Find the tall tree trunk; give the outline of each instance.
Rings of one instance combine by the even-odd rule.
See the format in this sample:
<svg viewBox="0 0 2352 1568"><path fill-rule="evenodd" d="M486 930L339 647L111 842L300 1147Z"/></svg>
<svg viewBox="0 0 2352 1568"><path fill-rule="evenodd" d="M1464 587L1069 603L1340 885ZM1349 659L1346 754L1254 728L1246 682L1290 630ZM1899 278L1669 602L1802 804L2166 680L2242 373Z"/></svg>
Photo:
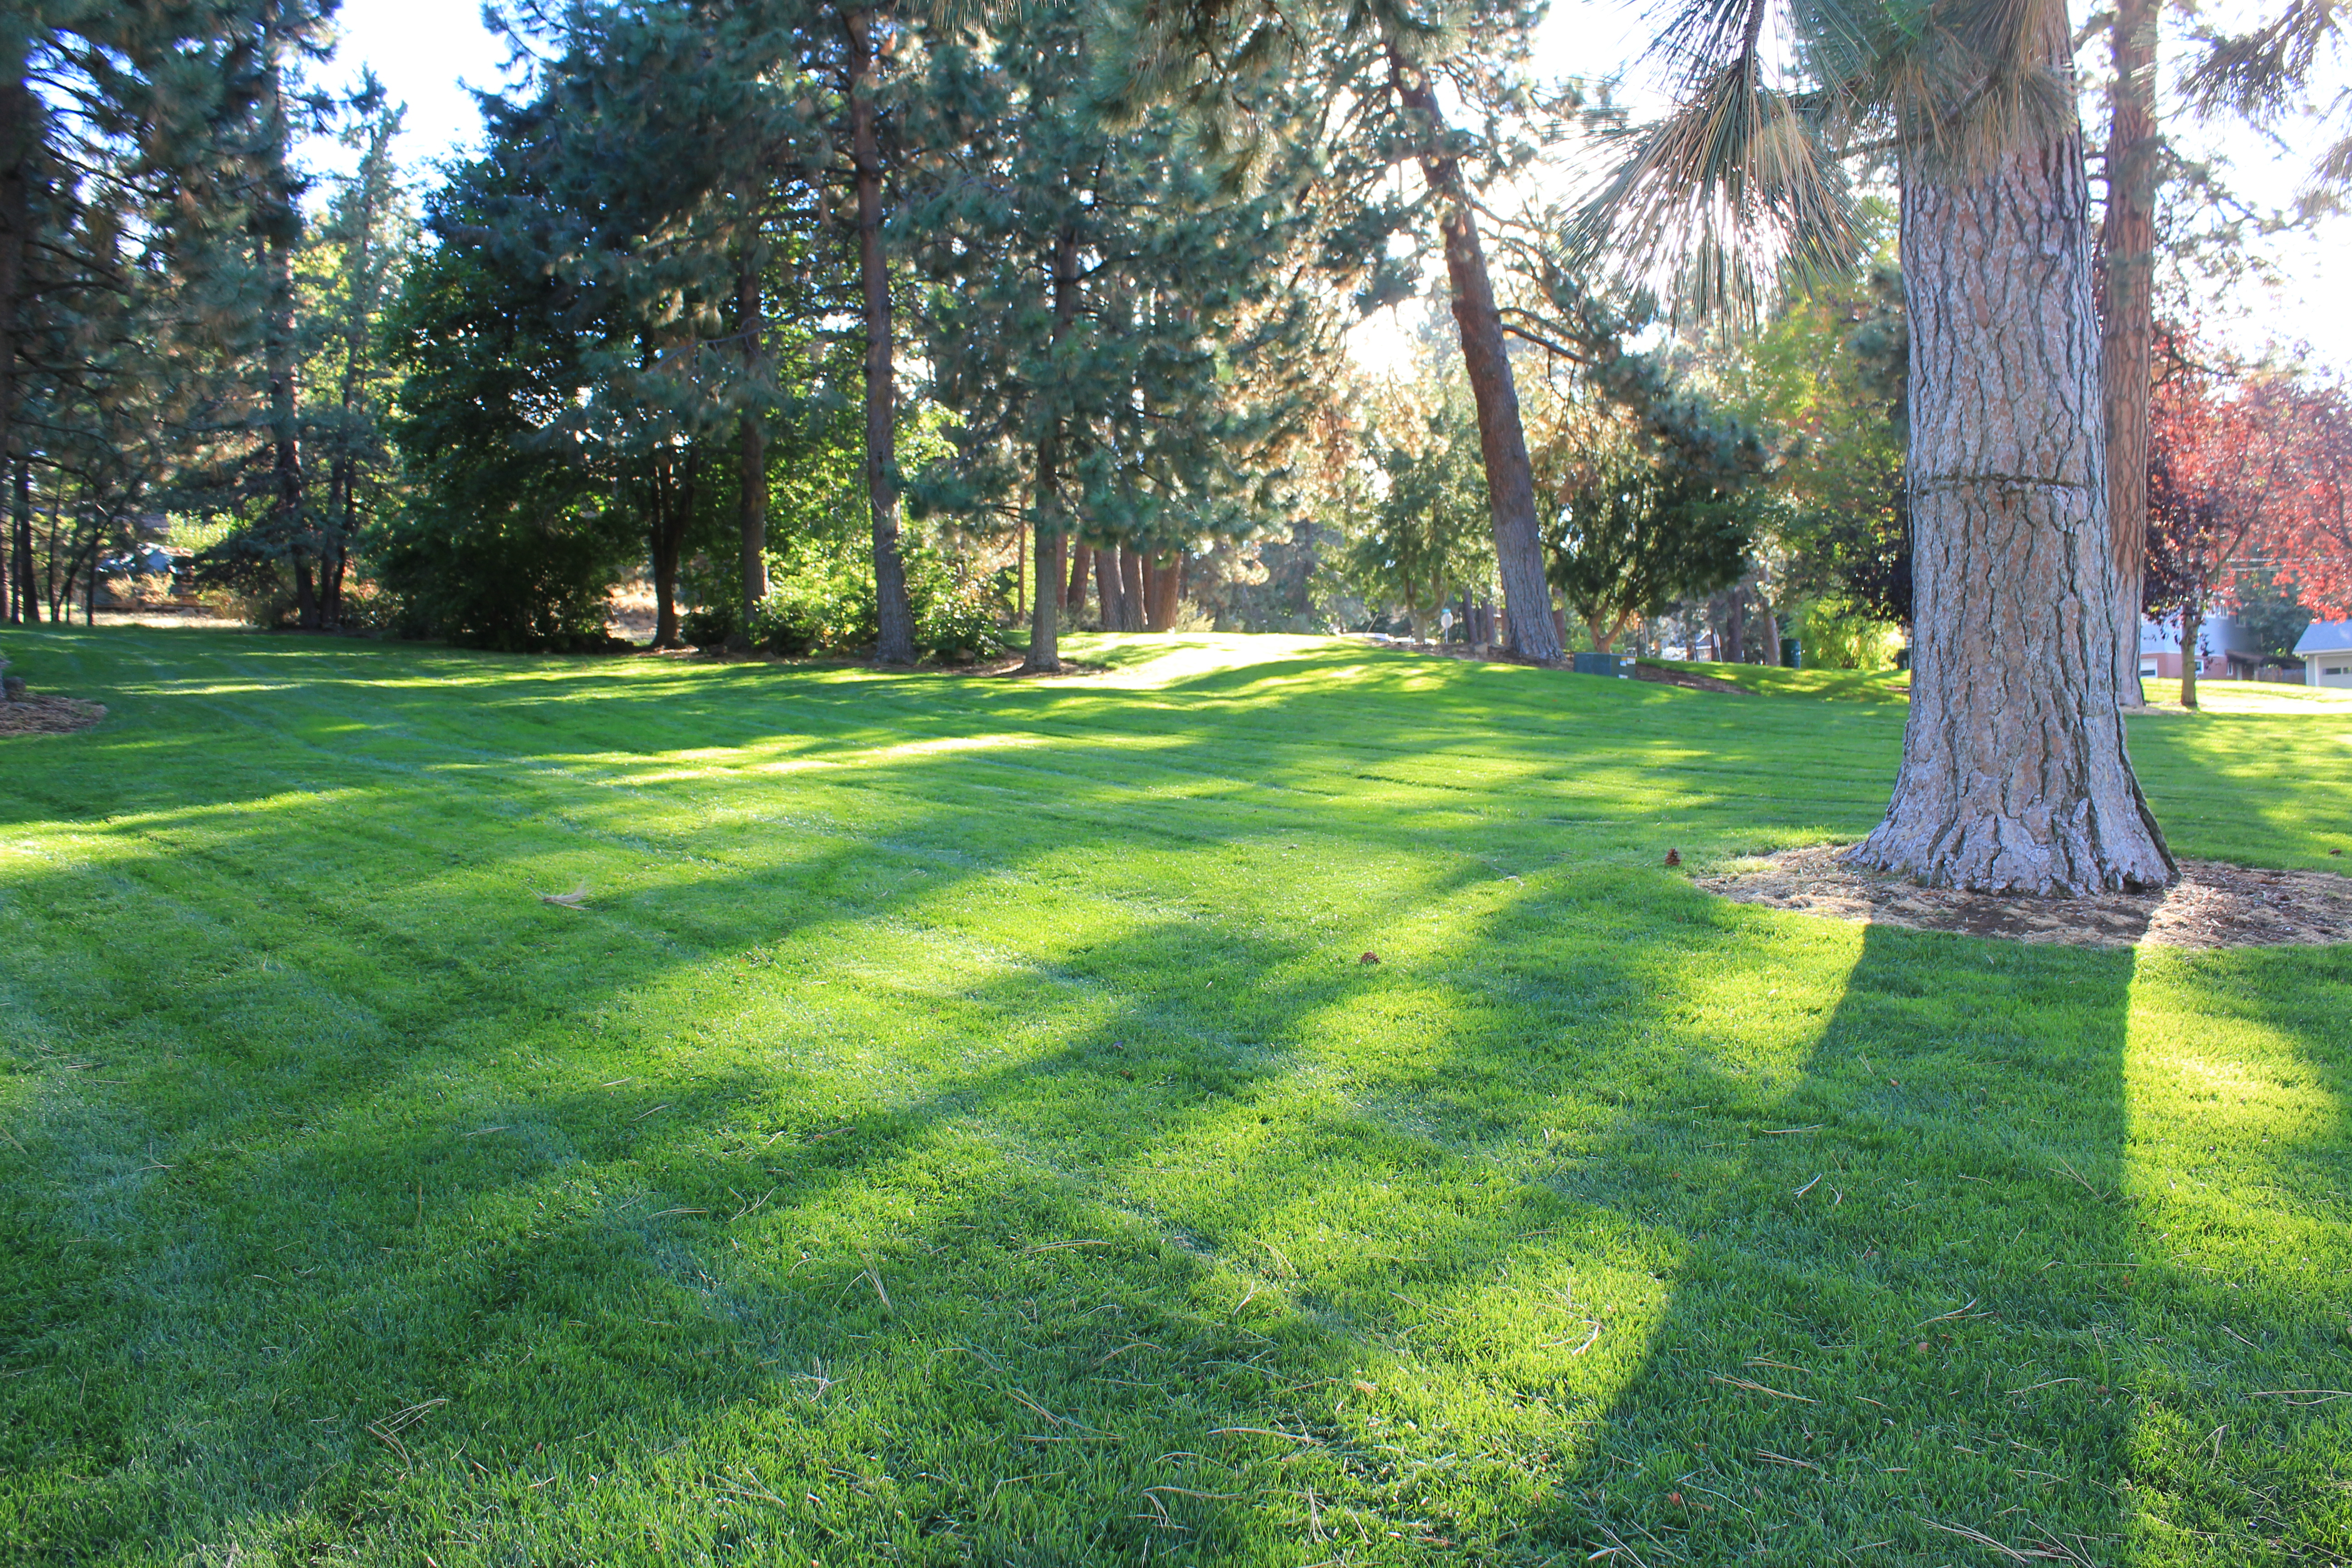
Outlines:
<svg viewBox="0 0 2352 1568"><path fill-rule="evenodd" d="M283 68L277 55L278 14L273 6L266 28L265 138L262 204L257 215L267 290L264 348L273 456L273 528L280 543L288 550L295 577L299 626L316 630L320 621L311 573L310 546L304 510L297 378L299 369L293 255L301 223L290 160L292 131L287 111Z"/></svg>
<svg viewBox="0 0 2352 1568"><path fill-rule="evenodd" d="M1030 647L1022 667L1024 673L1059 672L1058 629L1063 581L1062 549L1066 531L1059 471L1063 430L1059 416L1049 418L1038 440L1035 517L1037 592L1033 605ZM1056 237L1051 266L1052 342L1058 344L1076 318L1082 276L1076 228L1066 224ZM1083 592L1077 573L1070 578L1073 593Z"/></svg>
<svg viewBox="0 0 2352 1568"><path fill-rule="evenodd" d="M2183 708L2193 710L2199 708L2198 681L2201 669L2200 644L2205 607L2203 588L2200 587L2189 595L2181 611L2181 658L2180 703Z"/></svg>
<svg viewBox="0 0 2352 1568"><path fill-rule="evenodd" d="M1900 246L1912 348L1908 376L1911 421L1906 468L1915 544L1916 658L1903 758L1886 818L1851 855L1860 864L1972 890L2076 894L2168 884L2178 870L2133 773L2116 698L2116 591L2105 502L2105 465L2085 174L2078 127L1979 164L1955 165L1916 149L1905 156ZM2052 5L2042 24L2046 58L2063 69L2069 61L2063 9Z"/></svg>
<svg viewBox="0 0 2352 1568"><path fill-rule="evenodd" d="M1152 630L1161 632L1172 630L1178 615L1181 597L1182 553L1180 550L1167 552L1154 570L1155 574L1148 590L1148 623Z"/></svg>
<svg viewBox="0 0 2352 1568"><path fill-rule="evenodd" d="M1079 541L1072 547L1067 586L1064 597L1064 606L1075 619L1082 613L1086 596L1087 576L1093 566L1093 552L1090 546Z"/></svg>
<svg viewBox="0 0 2352 1568"><path fill-rule="evenodd" d="M29 462L20 456L14 465L13 501L10 531L11 540L7 574L7 605L9 624L25 624L33 619L31 558L31 500Z"/></svg>
<svg viewBox="0 0 2352 1568"><path fill-rule="evenodd" d="M1105 632L1117 632L1124 629L1125 616L1124 596L1124 578L1120 557L1123 552L1119 545L1110 542L1094 550L1094 565L1101 626Z"/></svg>
<svg viewBox="0 0 2352 1568"><path fill-rule="evenodd" d="M681 647L680 623L676 601L679 560L692 506L693 458L688 458L684 478L677 473L674 453L657 450L648 465L649 542L656 598L656 626L653 646L658 649Z"/></svg>
<svg viewBox="0 0 2352 1568"><path fill-rule="evenodd" d="M1741 588L1735 586L1728 595L1726 616L1726 636L1723 656L1725 662L1745 663L1745 624L1747 614L1746 595Z"/></svg>
<svg viewBox="0 0 2352 1568"><path fill-rule="evenodd" d="M1407 110L1423 123L1424 149L1420 160L1425 181L1439 198L1441 232L1465 368L1476 407L1495 547L1510 616L1507 642L1523 658L1545 663L1558 662L1562 649L1548 612L1549 601L1528 450L1503 326L1458 159L1437 151L1446 134L1445 123L1425 72L1408 63L1393 40L1387 46L1391 84Z"/></svg>
<svg viewBox="0 0 2352 1568"><path fill-rule="evenodd" d="M870 505L877 595L877 661L888 666L914 663L913 623L899 545L898 503L895 482L894 322L882 226L881 163L875 97L877 75L873 43L874 11L856 8L844 15L849 41L848 89L866 345L865 360L866 479Z"/></svg>
<svg viewBox="0 0 2352 1568"><path fill-rule="evenodd" d="M296 583L299 626L314 630L321 624L305 520L295 358L295 304L292 268L293 235L286 231L295 219L281 214L265 240L269 300L266 347L273 453L273 510L276 531L289 550Z"/></svg>
<svg viewBox="0 0 2352 1568"><path fill-rule="evenodd" d="M30 443L21 440L16 426L16 350L26 279L24 264L30 224L30 164L41 113L40 105L25 79L26 60L21 37L0 37L0 48L9 51L0 62L0 462L14 458L21 467L30 455ZM19 526L13 592L19 608L32 601L28 519Z"/></svg>
<svg viewBox="0 0 2352 1568"><path fill-rule="evenodd" d="M2107 489L2120 627L2116 679L2118 700L2132 709L2145 704L2138 672L2147 542L2152 357L2152 284L2158 135L2155 113L2159 8L2157 0L2117 0L2111 30L2113 72L2106 156L2106 205L2101 235L2104 293L2102 373L2106 440Z"/></svg>
<svg viewBox="0 0 2352 1568"><path fill-rule="evenodd" d="M1119 557L1122 580L1121 631L1137 632L1146 629L1145 597L1142 572L1142 552L1130 542L1120 549Z"/></svg>
<svg viewBox="0 0 2352 1568"><path fill-rule="evenodd" d="M739 628L730 642L750 648L751 623L767 594L764 550L768 495L763 430L756 410L747 406L739 415L739 458L740 563L742 592ZM756 377L761 368L763 321L755 247L749 244L739 269L737 312L747 383Z"/></svg>
<svg viewBox="0 0 2352 1568"><path fill-rule="evenodd" d="M1024 673L1058 673L1063 668L1057 653L1061 605L1059 594L1041 591L1034 595L1030 611L1031 633L1029 647L1021 668ZM1065 531L1046 528L1041 523L1034 531L1035 573L1038 583L1058 583L1063 570ZM1039 485L1042 495L1049 479L1041 447Z"/></svg>

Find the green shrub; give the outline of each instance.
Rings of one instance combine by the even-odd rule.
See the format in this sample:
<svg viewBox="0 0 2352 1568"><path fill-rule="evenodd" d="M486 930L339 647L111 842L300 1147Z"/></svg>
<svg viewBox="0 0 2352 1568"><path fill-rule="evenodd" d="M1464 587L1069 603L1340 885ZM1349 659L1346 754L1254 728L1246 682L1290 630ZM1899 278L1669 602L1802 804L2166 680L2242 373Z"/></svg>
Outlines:
<svg viewBox="0 0 2352 1568"><path fill-rule="evenodd" d="M1806 668L1871 670L1893 668L1895 649L1900 643L1900 628L1893 624L1871 617L1843 599L1832 596L1808 602L1790 622L1786 634L1799 637Z"/></svg>
<svg viewBox="0 0 2352 1568"><path fill-rule="evenodd" d="M698 648L720 647L729 642L738 628L740 618L732 604L723 605L700 605L687 611L680 619L680 635L683 641Z"/></svg>
<svg viewBox="0 0 2352 1568"><path fill-rule="evenodd" d="M821 552L799 552L771 563L770 591L753 617L751 633L755 647L783 657L870 653L877 638L871 555L853 546ZM950 561L929 545L915 544L905 552L906 573L918 654L956 663L1002 655L1006 646L1003 624L1008 609L995 586L979 575L960 576Z"/></svg>

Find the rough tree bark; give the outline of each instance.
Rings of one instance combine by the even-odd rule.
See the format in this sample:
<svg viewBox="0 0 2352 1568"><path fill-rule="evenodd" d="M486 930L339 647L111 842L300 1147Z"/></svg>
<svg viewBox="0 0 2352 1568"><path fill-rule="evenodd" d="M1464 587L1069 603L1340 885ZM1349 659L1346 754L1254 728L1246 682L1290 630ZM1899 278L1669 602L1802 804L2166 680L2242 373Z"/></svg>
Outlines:
<svg viewBox="0 0 2352 1568"><path fill-rule="evenodd" d="M1120 631L1138 632L1147 629L1145 585L1142 572L1142 552L1130 542L1120 549L1119 555L1122 586Z"/></svg>
<svg viewBox="0 0 2352 1568"><path fill-rule="evenodd" d="M2139 677L2139 645L2147 547L2153 323L2152 297L2157 162L2159 142L2155 101L2158 15L2158 0L2118 0L2111 27L2113 71L2105 171L2105 208L2101 235L2104 295L2102 360L2108 499L2120 627L2116 680L2119 701L2131 708L2145 705Z"/></svg>
<svg viewBox="0 0 2352 1568"><path fill-rule="evenodd" d="M2080 128L2074 124L2017 150L1968 164L1906 153L1899 241L1912 344L1908 385L1912 419L1906 466L1916 554L1914 688L1900 768L1886 818L1851 855L1856 862L1938 885L1999 892L2076 894L2169 884L2178 870L2134 776L2116 698L2116 585L2105 501L2105 461L2085 176ZM2064 13L2053 5L2043 24L2045 58L2066 67Z"/></svg>
<svg viewBox="0 0 2352 1568"><path fill-rule="evenodd" d="M1074 544L1071 550L1067 584L1063 599L1064 606L1075 620L1083 613L1088 575L1093 566L1093 550L1082 541Z"/></svg>
<svg viewBox="0 0 2352 1568"><path fill-rule="evenodd" d="M756 411L747 405L739 415L739 521L742 595L738 630L730 644L750 647L752 619L768 594L764 559L767 494L764 433ZM747 242L738 276L737 324L741 336L744 371L747 383L756 377L761 368L762 318L756 243Z"/></svg>
<svg viewBox="0 0 2352 1568"><path fill-rule="evenodd" d="M865 360L865 474L870 507L877 592L877 663L904 666L914 662L913 622L899 546L898 504L895 483L894 321L882 226L881 167L876 95L878 76L873 42L874 11L859 8L844 14L849 43L848 89L866 345Z"/></svg>
<svg viewBox="0 0 2352 1568"><path fill-rule="evenodd" d="M1146 623L1148 630L1166 632L1173 628L1181 598L1181 552L1166 552L1159 559L1146 559Z"/></svg>
<svg viewBox="0 0 2352 1568"><path fill-rule="evenodd" d="M1524 428L1503 326L1458 159L1441 150L1448 132L1426 73L1409 63L1392 41L1387 48L1392 86L1403 106L1427 128L1420 162L1425 182L1439 199L1441 231L1456 322L1477 415L1495 546L1509 615L1507 643L1523 658L1558 662L1563 650L1549 614L1549 599Z"/></svg>
<svg viewBox="0 0 2352 1568"><path fill-rule="evenodd" d="M1101 627L1104 632L1117 632L1125 628L1124 574L1119 557L1124 552L1114 543L1096 547L1093 560Z"/></svg>

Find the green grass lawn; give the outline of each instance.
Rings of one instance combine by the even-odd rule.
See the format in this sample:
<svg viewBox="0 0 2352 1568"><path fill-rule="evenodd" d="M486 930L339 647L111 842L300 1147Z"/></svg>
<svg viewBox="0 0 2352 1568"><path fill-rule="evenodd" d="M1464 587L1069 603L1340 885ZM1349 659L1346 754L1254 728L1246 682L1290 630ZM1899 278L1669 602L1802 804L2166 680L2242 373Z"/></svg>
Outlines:
<svg viewBox="0 0 2352 1568"><path fill-rule="evenodd" d="M1109 675L1045 683L641 659L529 659L290 637L107 628L9 636L17 672L112 710L93 732L0 742L0 1552L14 1563L2339 1563L2352 1543L2352 948L2200 952L2056 950L1825 921L1717 901L1666 868L1865 832L1882 809L1900 743L1900 701L1732 696L1284 638L1079 639ZM2133 745L2178 849L2264 866L2342 868L2352 842L2352 707L2137 720Z"/></svg>

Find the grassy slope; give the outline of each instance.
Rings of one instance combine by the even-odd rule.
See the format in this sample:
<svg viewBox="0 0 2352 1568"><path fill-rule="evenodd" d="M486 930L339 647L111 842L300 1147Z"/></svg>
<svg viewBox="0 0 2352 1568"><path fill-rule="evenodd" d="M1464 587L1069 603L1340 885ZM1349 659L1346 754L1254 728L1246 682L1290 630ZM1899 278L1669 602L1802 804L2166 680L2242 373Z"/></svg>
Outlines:
<svg viewBox="0 0 2352 1568"><path fill-rule="evenodd" d="M2270 1390L2352 1390L2352 949L2196 955L2053 951L1832 923L1715 902L1659 867L1863 831L1885 801L1900 706L1722 696L1282 639L1130 640L1107 679L1047 684L490 657L289 639L109 629L11 638L23 673L114 709L100 731L0 749L0 1562L2009 1562L1954 1531L2101 1563L2315 1562L2352 1552L2352 1401ZM2352 723L2334 714L2150 719L2133 731L2151 794L2184 853L2340 868Z"/></svg>

